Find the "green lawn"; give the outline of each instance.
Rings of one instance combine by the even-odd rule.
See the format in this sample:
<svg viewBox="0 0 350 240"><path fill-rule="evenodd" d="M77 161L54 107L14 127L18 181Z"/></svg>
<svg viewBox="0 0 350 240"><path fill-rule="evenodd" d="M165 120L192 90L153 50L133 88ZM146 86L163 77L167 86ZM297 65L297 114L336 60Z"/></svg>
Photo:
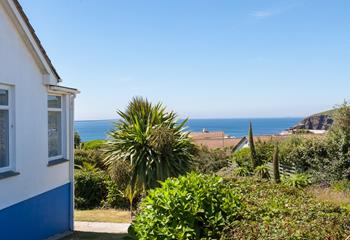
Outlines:
<svg viewBox="0 0 350 240"><path fill-rule="evenodd" d="M75 232L75 233L60 240L116 240L121 239L125 236L127 235L123 234L118 234L100 233L82 232Z"/></svg>
<svg viewBox="0 0 350 240"><path fill-rule="evenodd" d="M129 211L110 209L96 209L92 210L75 210L74 214L75 220L76 221L97 222L101 222L122 223L130 223L130 213Z"/></svg>

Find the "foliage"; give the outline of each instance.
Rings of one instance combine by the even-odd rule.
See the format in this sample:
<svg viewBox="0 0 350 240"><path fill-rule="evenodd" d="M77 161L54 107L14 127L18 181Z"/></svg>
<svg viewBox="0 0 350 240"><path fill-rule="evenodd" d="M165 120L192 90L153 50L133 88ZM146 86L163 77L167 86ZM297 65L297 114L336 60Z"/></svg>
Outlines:
<svg viewBox="0 0 350 240"><path fill-rule="evenodd" d="M106 182L107 190L107 194L106 199L104 205L104 207L110 208L123 209L127 209L129 208L129 204L123 193L119 188L115 181L109 180L107 181Z"/></svg>
<svg viewBox="0 0 350 240"><path fill-rule="evenodd" d="M129 163L124 161L116 161L110 164L108 168L108 173L112 181L117 185L119 190L123 192L128 186L130 183L131 172L131 168Z"/></svg>
<svg viewBox="0 0 350 240"><path fill-rule="evenodd" d="M90 141L84 142L83 147L83 149L88 150L96 150L101 149L103 148L105 143L106 143L106 140L92 140Z"/></svg>
<svg viewBox="0 0 350 240"><path fill-rule="evenodd" d="M253 170L259 165L258 161L255 147L254 143L253 130L252 126L252 122L250 122L249 127L248 134L248 138L250 151L252 164L252 168Z"/></svg>
<svg viewBox="0 0 350 240"><path fill-rule="evenodd" d="M103 155L101 150L93 150L79 149L75 149L74 155L75 159L76 160L74 160L76 168L79 168L79 166L83 166L84 163L88 163L94 165L98 168L102 170L105 170L105 167L103 161Z"/></svg>
<svg viewBox="0 0 350 240"><path fill-rule="evenodd" d="M311 176L306 174L294 174L290 176L288 176L283 178L283 184L284 184L291 187L302 188L307 186L311 184L312 183L311 178Z"/></svg>
<svg viewBox="0 0 350 240"><path fill-rule="evenodd" d="M330 162L329 171L333 179L337 180L346 179L350 180L350 107L349 103L345 102L339 106L337 110L333 113L334 122L328 134L327 138L329 147L328 149L328 153L332 158Z"/></svg>
<svg viewBox="0 0 350 240"><path fill-rule="evenodd" d="M309 170L326 173L328 171L329 157L327 152L327 148L329 147L322 137L308 138L293 136L281 143L281 160L283 163L295 166L299 172L304 172Z"/></svg>
<svg viewBox="0 0 350 240"><path fill-rule="evenodd" d="M251 175L251 171L248 171L250 170L246 167L237 167L232 171L234 171L234 175L237 176L247 176Z"/></svg>
<svg viewBox="0 0 350 240"><path fill-rule="evenodd" d="M261 166L257 166L254 171L254 174L259 177L265 179L270 179L270 174L269 172L270 168L266 165L259 165Z"/></svg>
<svg viewBox="0 0 350 240"><path fill-rule="evenodd" d="M74 148L78 148L79 147L81 143L81 139L79 134L76 130L74 133Z"/></svg>
<svg viewBox="0 0 350 240"><path fill-rule="evenodd" d="M77 166L77 168L85 172L91 172L96 173L100 170L96 168L96 165L86 162L82 162L84 163L80 166Z"/></svg>
<svg viewBox="0 0 350 240"><path fill-rule="evenodd" d="M141 186L136 186L128 185L125 189L123 193L123 196L128 200L130 213L132 217L134 209L133 208L135 204L135 199L137 200L138 196L139 198L142 191Z"/></svg>
<svg viewBox="0 0 350 240"><path fill-rule="evenodd" d="M235 152L232 156L232 160L237 166L246 168L247 169L250 171L252 171L251 162L251 156L250 149L248 148L243 148L238 151Z"/></svg>
<svg viewBox="0 0 350 240"><path fill-rule="evenodd" d="M348 180L342 180L340 181L336 181L332 183L332 189L338 192L343 192L350 193L350 181Z"/></svg>
<svg viewBox="0 0 350 240"><path fill-rule="evenodd" d="M75 200L76 208L81 209L90 209L100 207L107 194L107 189L106 182L107 176L103 172L89 166L89 167L78 170L75 171Z"/></svg>
<svg viewBox="0 0 350 240"><path fill-rule="evenodd" d="M234 239L274 240L287 239L291 240L302 239L318 240L329 239L345 239L350 233L350 215L348 211L337 206L322 203L314 199L306 190L290 187L280 184L276 185L266 181L261 181L250 178L239 178L232 180L233 188L236 192L240 191L242 196L241 200L244 207L244 215L240 220L231 222L231 224L225 227L224 235L220 238L229 240Z"/></svg>
<svg viewBox="0 0 350 240"><path fill-rule="evenodd" d="M200 173L211 173L216 172L225 167L228 167L230 164L230 151L227 149L209 149L209 148L205 146L200 146L202 147L199 147L194 155L193 166L193 170Z"/></svg>
<svg viewBox="0 0 350 240"><path fill-rule="evenodd" d="M162 187L149 191L148 196L141 202L141 212L136 218L132 227L137 239L219 239L223 229L228 223L233 222L239 218L242 207L239 196L231 189L229 184L224 183L222 179L218 177L192 173L177 179L169 179L162 183Z"/></svg>
<svg viewBox="0 0 350 240"><path fill-rule="evenodd" d="M273 156L273 175L275 183L280 183L281 179L280 179L279 162L279 149L278 144L276 144Z"/></svg>
<svg viewBox="0 0 350 240"><path fill-rule="evenodd" d="M166 111L165 107L159 103L155 105L142 98L134 98L129 104L125 112L117 111L121 119L116 123L115 130L110 133L110 139L106 145L106 157L105 162L107 166L111 167L115 161L124 161L130 163L131 173L131 185L134 186L141 183L144 189L151 188L157 186L159 180L164 180L169 177L175 177L180 175L186 173L191 166L194 150L194 146L184 129L185 121L179 124L175 113Z"/></svg>
<svg viewBox="0 0 350 240"><path fill-rule="evenodd" d="M256 151L256 155L257 161L261 164L263 164L270 163L272 159L274 150L274 147L276 143L271 137L271 140L267 141L263 141L260 139L257 140L255 146Z"/></svg>

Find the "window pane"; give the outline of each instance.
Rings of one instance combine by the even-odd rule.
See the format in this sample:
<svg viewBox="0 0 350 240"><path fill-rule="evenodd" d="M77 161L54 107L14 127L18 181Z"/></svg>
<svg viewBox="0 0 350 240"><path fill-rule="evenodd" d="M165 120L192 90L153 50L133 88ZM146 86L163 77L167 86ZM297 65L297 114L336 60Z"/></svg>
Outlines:
<svg viewBox="0 0 350 240"><path fill-rule="evenodd" d="M0 168L9 166L9 114L7 110L0 110Z"/></svg>
<svg viewBox="0 0 350 240"><path fill-rule="evenodd" d="M48 108L61 108L61 97L59 96L55 96L49 95L48 98Z"/></svg>
<svg viewBox="0 0 350 240"><path fill-rule="evenodd" d="M0 89L0 105L8 105L8 90L6 90Z"/></svg>
<svg viewBox="0 0 350 240"><path fill-rule="evenodd" d="M49 110L48 115L48 131L49 157L51 157L58 156L62 154L61 148L61 112L50 112Z"/></svg>

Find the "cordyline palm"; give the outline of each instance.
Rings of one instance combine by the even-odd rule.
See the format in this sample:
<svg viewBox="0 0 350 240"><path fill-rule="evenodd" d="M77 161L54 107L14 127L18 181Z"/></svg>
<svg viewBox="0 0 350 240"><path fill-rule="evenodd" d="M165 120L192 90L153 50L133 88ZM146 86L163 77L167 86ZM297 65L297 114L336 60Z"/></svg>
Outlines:
<svg viewBox="0 0 350 240"><path fill-rule="evenodd" d="M141 98L133 98L129 104L125 112L117 111L121 119L116 123L115 130L110 133L110 139L107 144L106 151L106 165L113 167L113 161L126 161L130 164L131 170L131 186L134 187L141 184L144 190L157 186L159 180L164 180L169 177L175 177L185 173L190 168L192 159L192 154L194 150L194 146L188 137L188 133L184 131L185 120L179 124L177 122L177 115L173 112L166 112L165 107L160 103L153 105L145 99Z"/></svg>

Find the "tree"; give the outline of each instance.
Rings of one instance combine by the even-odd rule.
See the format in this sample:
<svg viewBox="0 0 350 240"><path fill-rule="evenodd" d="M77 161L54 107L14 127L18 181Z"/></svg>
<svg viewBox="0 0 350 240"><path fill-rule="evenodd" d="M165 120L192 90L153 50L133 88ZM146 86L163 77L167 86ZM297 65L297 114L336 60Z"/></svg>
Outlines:
<svg viewBox="0 0 350 240"><path fill-rule="evenodd" d="M327 136L328 145L327 152L328 150L329 164L328 169L333 179L337 180L344 179L344 178L350 180L350 106L348 102L344 101L342 105L338 106L333 115L334 122Z"/></svg>
<svg viewBox="0 0 350 240"><path fill-rule="evenodd" d="M256 150L255 148L254 141L253 132L252 123L251 121L249 125L248 138L249 144L251 157L252 165L253 170L256 170L255 169L258 165Z"/></svg>
<svg viewBox="0 0 350 240"><path fill-rule="evenodd" d="M279 163L279 147L277 143L276 144L273 155L273 175L275 183L279 183L281 182L280 178Z"/></svg>
<svg viewBox="0 0 350 240"><path fill-rule="evenodd" d="M81 139L79 134L76 130L74 133L74 147L77 148L79 147L81 143Z"/></svg>
<svg viewBox="0 0 350 240"><path fill-rule="evenodd" d="M192 163L193 153L195 148L189 137L189 133L184 131L184 127L186 120L178 124L177 115L173 112L167 112L164 106L160 103L153 105L146 99L139 97L132 99L125 112L117 111L121 119L116 124L115 129L109 134L110 140L106 143L105 155L106 153L105 163L109 168L113 168L115 161L125 161L129 163L131 175L130 184L133 189L140 184L144 190L157 186L159 181L163 181L169 177L176 177L187 172L190 168Z"/></svg>

